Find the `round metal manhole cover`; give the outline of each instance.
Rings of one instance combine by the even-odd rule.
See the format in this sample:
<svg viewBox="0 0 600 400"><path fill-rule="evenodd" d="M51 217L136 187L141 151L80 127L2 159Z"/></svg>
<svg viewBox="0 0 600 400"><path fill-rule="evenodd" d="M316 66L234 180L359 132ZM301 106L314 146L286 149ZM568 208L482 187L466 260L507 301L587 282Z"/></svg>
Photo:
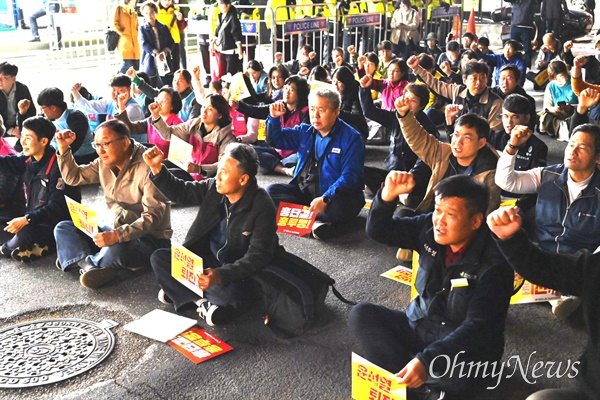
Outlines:
<svg viewBox="0 0 600 400"><path fill-rule="evenodd" d="M104 321L100 324L80 319L60 319L38 320L19 324L0 330L0 388L20 388L44 385L61 381L82 373L96 366L108 356L113 349L115 342L114 334L108 329L114 325Z"/></svg>

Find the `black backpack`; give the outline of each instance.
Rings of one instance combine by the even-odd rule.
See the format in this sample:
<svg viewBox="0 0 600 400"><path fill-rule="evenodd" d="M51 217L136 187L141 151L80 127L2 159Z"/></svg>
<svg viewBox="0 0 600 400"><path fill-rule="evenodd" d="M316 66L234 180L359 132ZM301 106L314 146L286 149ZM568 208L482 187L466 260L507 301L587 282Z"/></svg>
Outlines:
<svg viewBox="0 0 600 400"><path fill-rule="evenodd" d="M306 261L290 253L283 251L276 257L276 261L263 269L252 278L259 284L266 314L265 323L277 337L289 338L300 335L310 328L315 318L324 309L324 301L330 286L336 297L346 304L355 305L356 303L347 300L334 288L335 280Z"/></svg>

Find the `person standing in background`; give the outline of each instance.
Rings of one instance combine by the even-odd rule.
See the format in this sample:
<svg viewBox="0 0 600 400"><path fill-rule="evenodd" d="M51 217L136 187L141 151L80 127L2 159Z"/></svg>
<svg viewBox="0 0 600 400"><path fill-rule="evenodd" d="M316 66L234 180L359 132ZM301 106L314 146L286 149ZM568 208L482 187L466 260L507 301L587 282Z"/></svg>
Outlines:
<svg viewBox="0 0 600 400"><path fill-rule="evenodd" d="M138 0L122 0L115 10L114 21L113 27L121 36L117 45L117 49L122 58L123 63L118 72L125 74L129 67L139 70L140 50L140 44L138 40L138 32L139 26L137 13L135 9Z"/></svg>

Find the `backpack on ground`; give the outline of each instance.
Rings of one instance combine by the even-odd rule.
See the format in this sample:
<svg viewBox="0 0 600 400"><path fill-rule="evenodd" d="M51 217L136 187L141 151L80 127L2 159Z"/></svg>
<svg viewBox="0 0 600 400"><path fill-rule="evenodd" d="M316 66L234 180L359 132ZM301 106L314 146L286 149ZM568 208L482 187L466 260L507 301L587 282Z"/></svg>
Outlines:
<svg viewBox="0 0 600 400"><path fill-rule="evenodd" d="M276 336L289 338L300 335L310 328L317 315L323 310L325 299L330 287L336 297L346 304L354 305L354 303L345 299L334 287L335 280L309 263L294 255L283 251L276 259L274 263L264 268L253 278L259 285L266 315L265 323Z"/></svg>

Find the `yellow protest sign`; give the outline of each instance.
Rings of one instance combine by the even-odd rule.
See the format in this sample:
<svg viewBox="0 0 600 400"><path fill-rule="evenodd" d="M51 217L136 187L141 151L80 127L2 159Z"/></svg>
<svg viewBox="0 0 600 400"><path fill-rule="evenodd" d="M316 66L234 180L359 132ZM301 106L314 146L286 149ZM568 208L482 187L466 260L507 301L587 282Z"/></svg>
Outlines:
<svg viewBox="0 0 600 400"><path fill-rule="evenodd" d="M179 244L172 242L171 271L171 275L184 286L201 296L203 296L203 292L200 288L198 282L198 275L203 274L203 259L199 256Z"/></svg>
<svg viewBox="0 0 600 400"><path fill-rule="evenodd" d="M260 120L258 129L257 140L266 140L266 120Z"/></svg>
<svg viewBox="0 0 600 400"><path fill-rule="evenodd" d="M413 273L411 269L403 266L399 265L381 274L381 276L394 280L409 286L413 286Z"/></svg>
<svg viewBox="0 0 600 400"><path fill-rule="evenodd" d="M232 76L229 89L230 91L230 98L237 101L245 99L251 96L250 92L246 84L243 73L240 72Z"/></svg>
<svg viewBox="0 0 600 400"><path fill-rule="evenodd" d="M171 137L168 158L168 160L172 162L181 168L187 171L187 166L188 162L192 161L193 144L188 143L176 136L172 135Z"/></svg>
<svg viewBox="0 0 600 400"><path fill-rule="evenodd" d="M65 195L65 199L73 222L75 226L89 236L94 237L98 232L97 216L96 212Z"/></svg>
<svg viewBox="0 0 600 400"><path fill-rule="evenodd" d="M525 281L519 291L511 297L510 304L524 304L529 303L544 302L549 300L560 299L561 297L554 294L548 289L534 284L528 281Z"/></svg>
<svg viewBox="0 0 600 400"><path fill-rule="evenodd" d="M406 388L406 384L399 384L395 375L361 357L352 352L352 398L356 400L407 400Z"/></svg>

